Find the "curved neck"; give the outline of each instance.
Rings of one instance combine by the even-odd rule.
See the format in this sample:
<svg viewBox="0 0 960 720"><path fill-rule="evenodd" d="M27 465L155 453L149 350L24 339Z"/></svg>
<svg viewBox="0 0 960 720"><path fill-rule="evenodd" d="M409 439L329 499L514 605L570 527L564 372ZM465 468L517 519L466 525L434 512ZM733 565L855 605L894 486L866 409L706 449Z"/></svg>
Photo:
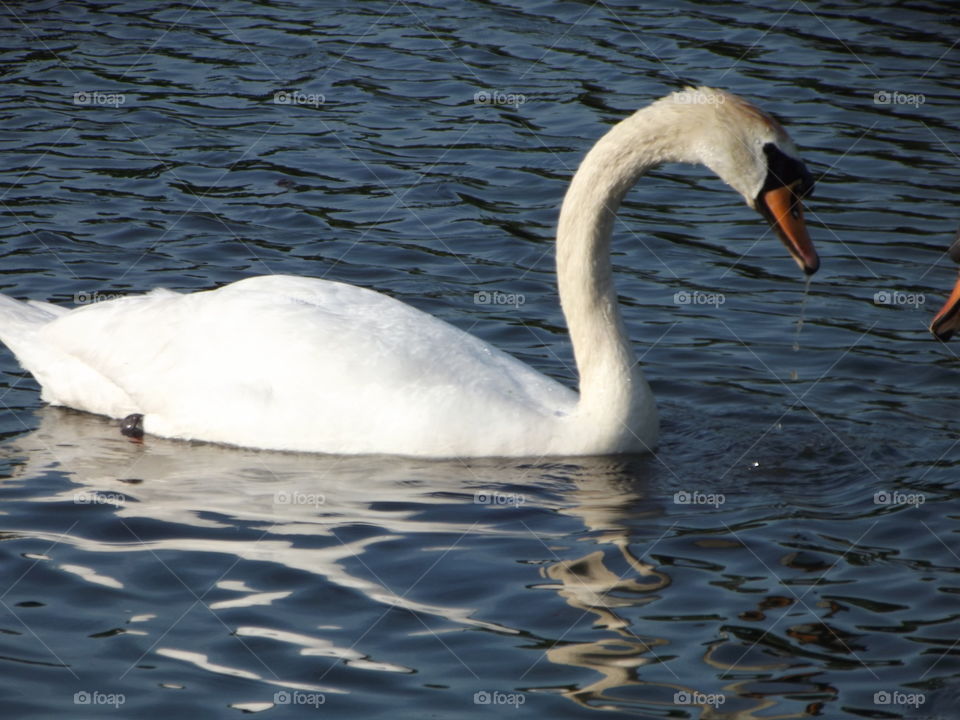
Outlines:
<svg viewBox="0 0 960 720"><path fill-rule="evenodd" d="M690 160L678 153L678 130L650 106L641 110L612 128L588 153L572 180L561 209L557 234L557 269L560 300L567 323L580 377L580 398L579 411L608 426L606 432L635 428L637 413L653 413L653 402L632 348L621 315L612 275L610 252L611 234L617 211L624 196L637 179L652 167L668 160Z"/></svg>

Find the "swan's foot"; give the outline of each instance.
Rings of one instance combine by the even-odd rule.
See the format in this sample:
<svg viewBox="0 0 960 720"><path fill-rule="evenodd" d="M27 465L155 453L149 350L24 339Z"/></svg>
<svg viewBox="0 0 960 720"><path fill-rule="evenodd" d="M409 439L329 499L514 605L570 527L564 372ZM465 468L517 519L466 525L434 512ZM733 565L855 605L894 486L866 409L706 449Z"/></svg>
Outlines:
<svg viewBox="0 0 960 720"><path fill-rule="evenodd" d="M121 422L120 430L123 435L131 438L136 441L142 441L144 433L143 426L143 414L132 414L125 417Z"/></svg>

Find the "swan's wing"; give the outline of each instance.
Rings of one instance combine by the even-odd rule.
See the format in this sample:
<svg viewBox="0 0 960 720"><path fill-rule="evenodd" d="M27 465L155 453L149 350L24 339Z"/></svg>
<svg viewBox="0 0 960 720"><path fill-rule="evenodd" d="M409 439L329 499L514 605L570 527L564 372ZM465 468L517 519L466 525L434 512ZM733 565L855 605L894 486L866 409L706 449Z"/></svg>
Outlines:
<svg viewBox="0 0 960 720"><path fill-rule="evenodd" d="M473 443L485 446L472 454L504 454L521 432L528 437L549 431L544 422L573 409L575 394L508 355L442 321L379 293L336 282L270 275L241 281L213 291L183 295L163 291L82 307L46 323L39 332L43 342L113 382L130 398L133 410L144 414L146 432L259 447L340 452L379 452L441 455L445 446L459 450ZM53 401L94 412L118 416L112 405L97 406L93 396L67 402L50 391Z"/></svg>

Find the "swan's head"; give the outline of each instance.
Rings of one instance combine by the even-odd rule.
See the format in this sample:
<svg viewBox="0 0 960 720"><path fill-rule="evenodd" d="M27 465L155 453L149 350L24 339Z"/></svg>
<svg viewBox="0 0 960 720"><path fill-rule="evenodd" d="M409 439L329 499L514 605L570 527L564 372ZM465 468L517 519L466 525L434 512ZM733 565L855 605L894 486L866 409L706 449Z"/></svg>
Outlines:
<svg viewBox="0 0 960 720"><path fill-rule="evenodd" d="M946 303L934 317L930 326L930 331L939 339L944 341L949 340L960 327L960 276L958 276L953 289ZM960 265L960 231L957 236L949 251L950 258Z"/></svg>
<svg viewBox="0 0 960 720"><path fill-rule="evenodd" d="M723 180L742 195L749 206L757 210L769 223L803 271L812 275L819 267L819 259L808 235L803 216L802 199L813 191L813 179L800 158L797 148L780 124L772 117L744 99L722 90L701 87L686 89L666 97L656 104L669 104L677 108L678 131L687 135L692 153L689 159L705 164Z"/></svg>

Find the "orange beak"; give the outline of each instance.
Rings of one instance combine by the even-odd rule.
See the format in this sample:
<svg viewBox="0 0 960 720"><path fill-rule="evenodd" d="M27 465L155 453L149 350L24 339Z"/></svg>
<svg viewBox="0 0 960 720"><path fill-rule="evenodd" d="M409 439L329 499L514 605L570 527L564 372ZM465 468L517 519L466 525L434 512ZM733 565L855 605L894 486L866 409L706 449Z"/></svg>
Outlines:
<svg viewBox="0 0 960 720"><path fill-rule="evenodd" d="M802 204L794 192L795 183L770 190L760 196L759 208L804 273L811 275L818 270L820 263L818 256L809 237L803 216Z"/></svg>
<svg viewBox="0 0 960 720"><path fill-rule="evenodd" d="M960 328L960 276L955 285L946 303L933 319L930 325L930 330L939 340L946 341Z"/></svg>

